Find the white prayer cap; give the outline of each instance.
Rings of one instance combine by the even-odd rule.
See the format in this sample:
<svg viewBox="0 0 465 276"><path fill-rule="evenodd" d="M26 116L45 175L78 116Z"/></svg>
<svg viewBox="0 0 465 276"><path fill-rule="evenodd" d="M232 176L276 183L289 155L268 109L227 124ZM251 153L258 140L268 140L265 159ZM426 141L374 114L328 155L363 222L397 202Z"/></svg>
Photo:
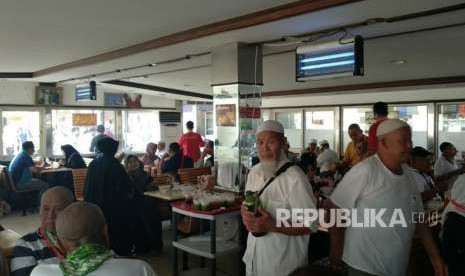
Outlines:
<svg viewBox="0 0 465 276"><path fill-rule="evenodd" d="M311 139L309 143L312 144L317 144L317 140L315 139Z"/></svg>
<svg viewBox="0 0 465 276"><path fill-rule="evenodd" d="M404 127L409 127L409 125L405 122L399 119L387 119L382 122L379 125L377 129L377 137L390 133Z"/></svg>
<svg viewBox="0 0 465 276"><path fill-rule="evenodd" d="M329 146L329 142L327 140L323 140L318 143L321 145L328 144Z"/></svg>
<svg viewBox="0 0 465 276"><path fill-rule="evenodd" d="M262 132L267 131L269 131L284 134L284 129L283 125L279 122L274 120L269 120L262 122L258 127L256 133L257 135Z"/></svg>

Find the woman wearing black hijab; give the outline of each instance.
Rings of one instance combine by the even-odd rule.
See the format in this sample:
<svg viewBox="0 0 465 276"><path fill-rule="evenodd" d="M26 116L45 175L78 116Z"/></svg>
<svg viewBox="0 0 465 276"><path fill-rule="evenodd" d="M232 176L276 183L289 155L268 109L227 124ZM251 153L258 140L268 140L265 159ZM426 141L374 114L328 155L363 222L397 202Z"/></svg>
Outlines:
<svg viewBox="0 0 465 276"><path fill-rule="evenodd" d="M133 231L139 207L135 196L135 190L124 167L114 156L118 148L118 142L111 138L107 137L100 140L97 145L98 149L103 155L90 163L85 186L84 197L85 201L98 205L103 211L108 227L108 231L111 247L119 256L129 256L132 252L135 236Z"/></svg>
<svg viewBox="0 0 465 276"><path fill-rule="evenodd" d="M64 166L67 168L76 169L85 168L87 167L84 160L83 159L79 152L72 146L68 144L66 145L62 145L61 148L65 156L65 162Z"/></svg>

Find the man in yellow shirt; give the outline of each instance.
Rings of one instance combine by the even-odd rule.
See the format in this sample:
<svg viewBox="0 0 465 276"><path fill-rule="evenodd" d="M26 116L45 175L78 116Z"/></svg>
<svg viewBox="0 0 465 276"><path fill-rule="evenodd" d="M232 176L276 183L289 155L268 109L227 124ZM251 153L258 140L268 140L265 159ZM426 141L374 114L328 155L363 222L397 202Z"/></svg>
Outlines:
<svg viewBox="0 0 465 276"><path fill-rule="evenodd" d="M352 141L348 144L346 148L344 153L344 157L342 165L345 168L354 166L361 161L366 157L368 140L368 137L363 134L363 132L358 124L351 124L348 129L348 134Z"/></svg>

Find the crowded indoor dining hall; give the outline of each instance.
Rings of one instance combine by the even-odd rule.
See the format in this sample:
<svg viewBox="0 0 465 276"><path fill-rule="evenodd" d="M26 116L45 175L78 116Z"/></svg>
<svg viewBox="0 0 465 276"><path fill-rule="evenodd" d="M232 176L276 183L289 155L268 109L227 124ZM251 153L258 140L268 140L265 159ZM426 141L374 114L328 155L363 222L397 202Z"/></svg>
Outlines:
<svg viewBox="0 0 465 276"><path fill-rule="evenodd" d="M297 276L428 276L465 275L465 51L465 0L281 0L127 1L117 0L73 1L43 0L39 1L1 1L0 18L0 276L165 276L170 275Z"/></svg>

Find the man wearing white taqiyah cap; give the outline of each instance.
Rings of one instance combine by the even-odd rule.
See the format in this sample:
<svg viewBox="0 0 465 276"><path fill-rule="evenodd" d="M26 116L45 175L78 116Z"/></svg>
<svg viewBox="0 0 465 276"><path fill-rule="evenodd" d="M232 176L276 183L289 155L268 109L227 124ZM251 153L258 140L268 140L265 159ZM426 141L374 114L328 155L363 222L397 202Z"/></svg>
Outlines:
<svg viewBox="0 0 465 276"><path fill-rule="evenodd" d="M332 164L340 162L338 154L334 151L335 150L330 149L329 142L326 140L322 140L321 142L320 140L321 151L317 158L317 165L320 169L320 173L323 172L330 170Z"/></svg>
<svg viewBox="0 0 465 276"><path fill-rule="evenodd" d="M287 275L308 262L308 245L310 232L316 232L318 227L316 222L305 227L277 226L276 222L277 214L277 209L316 209L316 202L311 187L306 176L301 169L296 166L288 166L289 162L284 152L284 128L278 121L265 121L257 129L257 146L260 163L252 168L248 176L245 191L262 192L259 198L263 205L260 209L257 216L243 207L241 213L244 224L249 232L246 251L244 255L243 260L246 265L246 274L257 276L278 276ZM258 233L266 233L258 237ZM277 171L283 171L278 175Z"/></svg>
<svg viewBox="0 0 465 276"><path fill-rule="evenodd" d="M421 196L416 186L412 170L405 163L408 159L411 148L411 130L408 124L398 119L387 119L378 126L377 133L378 146L377 153L358 164L347 173L332 194L331 199L334 208L351 209L356 210L357 217L365 219L364 212L368 209L378 214L383 209L380 219L387 227L380 223L363 221L364 225L369 225L375 227L354 227L350 226L344 231L340 228L330 229L332 242L330 257L333 263L338 265L342 254L342 259L349 267L349 275L385 275L400 276L406 274L411 242L415 230L424 244L435 270L436 275L446 275L446 268L432 237L427 225L414 222L415 215L423 211Z"/></svg>

